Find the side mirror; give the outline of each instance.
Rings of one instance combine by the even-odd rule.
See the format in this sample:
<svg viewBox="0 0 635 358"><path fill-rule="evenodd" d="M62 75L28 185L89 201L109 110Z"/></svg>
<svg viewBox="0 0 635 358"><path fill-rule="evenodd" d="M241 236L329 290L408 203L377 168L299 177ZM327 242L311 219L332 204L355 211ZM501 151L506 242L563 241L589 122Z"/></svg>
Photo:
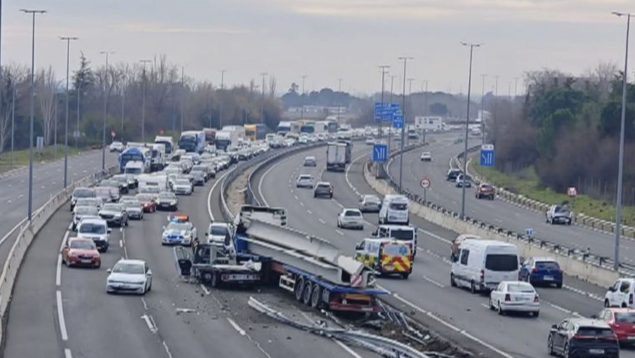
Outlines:
<svg viewBox="0 0 635 358"><path fill-rule="evenodd" d="M376 230L370 234L372 235L370 236L374 236L374 237L378 236L378 231Z"/></svg>
<svg viewBox="0 0 635 358"><path fill-rule="evenodd" d="M615 287L612 286L608 288L608 291L613 292L617 291L616 290Z"/></svg>
<svg viewBox="0 0 635 358"><path fill-rule="evenodd" d="M148 276L152 276L152 271L150 270L148 270L146 274Z"/></svg>
<svg viewBox="0 0 635 358"><path fill-rule="evenodd" d="M551 331L557 331L558 329L557 325L555 324L554 323L551 327Z"/></svg>
<svg viewBox="0 0 635 358"><path fill-rule="evenodd" d="M110 274L111 272L112 274L112 268L111 270L110 268L105 271Z"/></svg>
<svg viewBox="0 0 635 358"><path fill-rule="evenodd" d="M108 234L112 233L112 229L110 228L108 228L107 231L107 233L110 233Z"/></svg>

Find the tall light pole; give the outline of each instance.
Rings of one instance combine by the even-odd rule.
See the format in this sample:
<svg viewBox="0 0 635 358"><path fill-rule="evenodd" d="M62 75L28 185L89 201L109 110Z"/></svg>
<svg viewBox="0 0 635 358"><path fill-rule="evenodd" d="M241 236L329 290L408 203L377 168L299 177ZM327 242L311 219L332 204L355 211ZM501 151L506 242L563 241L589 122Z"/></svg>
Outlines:
<svg viewBox="0 0 635 358"><path fill-rule="evenodd" d="M485 113L484 108L485 86L487 74L481 74L482 78L482 82L481 103L481 126L482 144L485 144L486 139L485 130Z"/></svg>
<svg viewBox="0 0 635 358"><path fill-rule="evenodd" d="M622 90L623 91L622 96L621 123L619 146L618 171L618 177L616 201L616 215L615 232L614 255L614 269L617 271L619 267L620 258L619 257L619 251L621 230L622 212L623 172L624 151L625 131L626 101L627 92L628 56L630 24L631 13L613 12L613 14L619 17L626 16L627 19L625 49L625 56L623 77Z"/></svg>
<svg viewBox="0 0 635 358"><path fill-rule="evenodd" d="M391 75L391 79L390 96L389 102L392 106L393 102L394 82L395 78L399 77L395 75ZM389 154L391 149L392 133L392 124L391 122L388 132L388 138L387 143L389 150Z"/></svg>
<svg viewBox="0 0 635 358"><path fill-rule="evenodd" d="M146 64L152 62L152 61L147 59L143 59L139 61L142 65L143 66L142 73L142 117L141 130L142 142L145 143L145 122L146 100Z"/></svg>
<svg viewBox="0 0 635 358"><path fill-rule="evenodd" d="M269 73L263 72L259 74L262 76L262 92L261 111L261 123L263 124L265 123L264 112L265 92L265 79L268 74Z"/></svg>
<svg viewBox="0 0 635 358"><path fill-rule="evenodd" d="M340 117L340 114L342 106L342 103L339 103L338 106L336 118L336 120L339 124ZM341 87L343 79L342 78L338 78L338 95L341 96Z"/></svg>
<svg viewBox="0 0 635 358"><path fill-rule="evenodd" d="M305 74L301 76L302 80L302 94L301 99L302 97L301 106L301 119L305 118L304 117L304 104L305 86L305 80L307 76L306 74Z"/></svg>
<svg viewBox="0 0 635 358"><path fill-rule="evenodd" d="M31 221L32 217L32 203L33 171L33 146L34 124L34 104L35 90L34 86L35 56L35 25L36 15L46 13L46 10L20 9L24 13L32 15L32 57L30 83L30 119L29 142L29 168L28 191L28 203L27 212L28 220Z"/></svg>
<svg viewBox="0 0 635 358"><path fill-rule="evenodd" d="M121 123L120 130L123 135L124 130L125 110L125 93L126 79L127 79L125 74L124 73L122 77L121 90Z"/></svg>
<svg viewBox="0 0 635 358"><path fill-rule="evenodd" d="M406 81L407 77L406 73L407 63L408 60L413 60L413 57L399 57L398 60L403 61L403 79L402 100L402 104L403 124L401 130L401 146L400 157L399 180L399 193L403 192L402 191L403 164L403 155L405 138L406 116Z"/></svg>
<svg viewBox="0 0 635 358"><path fill-rule="evenodd" d="M182 133L184 128L184 103L185 97L184 76L184 68L182 65L181 72L181 89L180 114L180 133Z"/></svg>
<svg viewBox="0 0 635 358"><path fill-rule="evenodd" d="M64 37L60 37L61 40L66 41L67 48L66 65L66 97L65 128L64 151L64 180L63 184L65 189L67 187L68 167L68 132L69 110L69 82L70 74L69 76L70 58L70 41L74 40L78 40L78 37L62 36Z"/></svg>
<svg viewBox="0 0 635 358"><path fill-rule="evenodd" d="M223 100L222 100L219 95L219 129L222 129L222 122L223 104ZM221 73L221 83L220 90L223 91L224 89L224 75L226 71L224 69L220 71Z"/></svg>
<svg viewBox="0 0 635 358"><path fill-rule="evenodd" d="M464 147L463 168L463 181L466 181L465 177L467 174L467 164L468 160L467 156L468 142L468 134L469 122L470 110L471 84L472 68L473 50L475 47L479 47L482 45L479 43L471 43L461 42L461 45L469 47L470 51L469 62L468 88L467 97L467 109L465 127ZM462 191L461 214L461 218L465 218L465 206L466 190L465 183L461 183Z"/></svg>
<svg viewBox="0 0 635 358"><path fill-rule="evenodd" d="M108 62L109 54L113 54L115 52L105 51L100 51L100 55L101 54L105 55L105 64L104 87L104 103L103 112L102 135L102 172L105 172L105 158L106 136L106 119L107 115L108 95Z"/></svg>
<svg viewBox="0 0 635 358"><path fill-rule="evenodd" d="M380 94L382 109L384 105L385 82L385 76L388 72L388 69L391 67L388 65L382 65L378 66L381 71L381 96ZM378 122L378 137L380 141L383 136L383 112ZM379 170L378 168L377 174L379 177Z"/></svg>
<svg viewBox="0 0 635 358"><path fill-rule="evenodd" d="M11 125L11 167L13 167L14 161L14 144L15 122L15 105L16 93L16 89L15 82L13 87L12 104Z"/></svg>

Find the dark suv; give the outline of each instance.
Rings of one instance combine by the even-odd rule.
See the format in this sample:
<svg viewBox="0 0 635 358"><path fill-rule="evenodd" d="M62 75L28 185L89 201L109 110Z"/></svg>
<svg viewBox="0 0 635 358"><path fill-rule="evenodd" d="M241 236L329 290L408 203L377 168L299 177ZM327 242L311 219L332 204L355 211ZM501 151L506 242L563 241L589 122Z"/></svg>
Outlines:
<svg viewBox="0 0 635 358"><path fill-rule="evenodd" d="M459 175L462 174L462 171L458 169L449 169L448 173L447 174L447 181L451 181L454 182Z"/></svg>
<svg viewBox="0 0 635 358"><path fill-rule="evenodd" d="M564 357L599 357L608 358L619 357L619 346L617 337L608 324L601 320L582 318L567 318L557 325L552 325L548 338L548 350L551 355L558 353Z"/></svg>
<svg viewBox="0 0 635 358"><path fill-rule="evenodd" d="M318 182L315 187L314 192L314 198L321 197L328 197L329 199L333 197L333 186L328 182Z"/></svg>

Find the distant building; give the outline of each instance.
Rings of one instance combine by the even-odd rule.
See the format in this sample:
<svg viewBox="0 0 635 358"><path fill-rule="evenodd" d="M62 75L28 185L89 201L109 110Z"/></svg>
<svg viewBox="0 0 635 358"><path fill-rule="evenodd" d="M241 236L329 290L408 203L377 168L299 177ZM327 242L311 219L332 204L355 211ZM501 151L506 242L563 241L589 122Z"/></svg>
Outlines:
<svg viewBox="0 0 635 358"><path fill-rule="evenodd" d="M445 125L443 117L439 116L415 116L414 120L415 128L425 130L429 132L440 131L444 129Z"/></svg>

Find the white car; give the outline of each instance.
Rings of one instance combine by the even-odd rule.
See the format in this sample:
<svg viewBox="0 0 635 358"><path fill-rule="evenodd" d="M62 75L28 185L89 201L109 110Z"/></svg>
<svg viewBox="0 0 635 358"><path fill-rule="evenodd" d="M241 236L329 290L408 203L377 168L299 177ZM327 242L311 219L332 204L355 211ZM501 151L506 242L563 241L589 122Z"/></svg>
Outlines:
<svg viewBox="0 0 635 358"><path fill-rule="evenodd" d="M367 137L369 138L366 138L365 143L367 145L374 145L375 143L375 139L371 137Z"/></svg>
<svg viewBox="0 0 635 358"><path fill-rule="evenodd" d="M191 195L193 189L192 184L188 179L182 178L179 178L175 179L172 185L172 189L176 195Z"/></svg>
<svg viewBox="0 0 635 358"><path fill-rule="evenodd" d="M299 188L308 188L313 189L314 185L314 180L311 174L302 174L300 175L299 175L296 181L296 187Z"/></svg>
<svg viewBox="0 0 635 358"><path fill-rule="evenodd" d="M337 227L342 228L355 228L361 230L363 230L364 223L364 219L362 213L359 209L355 209L345 208L339 213L337 221Z"/></svg>
<svg viewBox="0 0 635 358"><path fill-rule="evenodd" d="M231 237L232 229L230 223L224 223L218 222L216 223L211 223L208 230L207 241L208 244L216 243L220 244L224 244L227 237Z"/></svg>
<svg viewBox="0 0 635 358"><path fill-rule="evenodd" d="M504 281L499 284L495 290L491 291L489 305L490 309L495 310L502 316L507 312L518 312L527 313L535 317L539 317L540 305L539 296L532 285L526 282L518 281Z"/></svg>
<svg viewBox="0 0 635 358"><path fill-rule="evenodd" d="M97 247L100 252L107 252L109 245L109 234L111 233L111 229L108 226L106 221L100 218L93 218L92 217L81 220L77 226L77 238L83 238L92 239L95 243Z"/></svg>
<svg viewBox="0 0 635 358"><path fill-rule="evenodd" d="M374 195L364 195L360 201L360 210L363 212L379 212L381 208L381 200L378 196Z"/></svg>
<svg viewBox="0 0 635 358"><path fill-rule="evenodd" d="M171 221L167 227L163 227L162 240L162 245L179 245L190 246L195 238L197 238L197 230L191 222L179 222Z"/></svg>
<svg viewBox="0 0 635 358"><path fill-rule="evenodd" d="M107 293L114 293L118 292L129 293L135 293L143 295L147 292L151 290L152 284L152 273L146 262L141 260L122 259L117 262L113 268L107 270L108 274L106 288Z"/></svg>
<svg viewBox="0 0 635 358"><path fill-rule="evenodd" d="M571 225L573 220L573 215L571 211L568 206L564 205L552 205L546 213L546 219L547 223L554 224L558 223L563 224Z"/></svg>
<svg viewBox="0 0 635 358"><path fill-rule="evenodd" d="M420 160L423 161L432 161L432 157L431 152L425 151L427 152L422 152L421 155Z"/></svg>
<svg viewBox="0 0 635 358"><path fill-rule="evenodd" d="M635 279L631 278L620 278L609 288L605 295L604 303L604 307L614 307L631 308L635 307L634 304L633 298L635 295Z"/></svg>
<svg viewBox="0 0 635 358"><path fill-rule="evenodd" d="M109 148L110 152L122 152L125 148L124 144L122 142L118 141L114 141L110 144Z"/></svg>
<svg viewBox="0 0 635 358"><path fill-rule="evenodd" d="M99 219L99 208L95 206L75 206L73 210L72 231L76 230L78 225L82 219L87 218L95 218Z"/></svg>

